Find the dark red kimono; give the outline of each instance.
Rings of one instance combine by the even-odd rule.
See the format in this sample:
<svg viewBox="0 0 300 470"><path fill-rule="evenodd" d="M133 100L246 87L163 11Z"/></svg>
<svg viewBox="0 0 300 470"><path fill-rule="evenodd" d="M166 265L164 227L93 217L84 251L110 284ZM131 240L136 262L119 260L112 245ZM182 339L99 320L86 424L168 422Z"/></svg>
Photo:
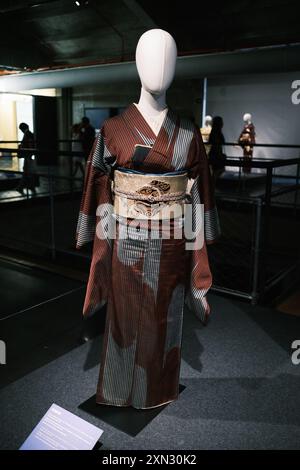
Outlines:
<svg viewBox="0 0 300 470"><path fill-rule="evenodd" d="M239 137L239 143L243 149L244 163L243 167L243 171L246 173L250 173L251 171L251 160L253 156L253 145L251 145L255 143L255 128L253 124L249 123L250 124L245 124Z"/></svg>
<svg viewBox="0 0 300 470"><path fill-rule="evenodd" d="M152 408L177 399L180 367L183 312L185 300L202 322L207 323L210 310L206 298L206 294L212 282L205 243L211 243L219 236L218 218L211 191L210 174L205 150L199 130L191 121L179 118L169 109L157 138L136 106L132 104L120 115L105 121L88 160L84 189L77 231L77 247L93 240L93 254L83 313L89 316L107 302L107 317L96 398L97 403L138 408ZM147 221L142 223L137 231L135 227L128 227L128 220L117 219L115 236L99 237L99 226L102 232L109 223L113 198L111 187L112 163L116 159L117 166L132 169L132 156L135 144L143 144L152 146L141 167L141 172L158 174L185 169L194 181L191 191L191 202L193 209L193 224L197 225L196 211L200 203L204 204L205 241L203 245L195 250L186 250L186 239L175 237L175 221L171 228L171 237L163 239L161 225L157 223L157 237L147 237L148 230Z"/></svg>

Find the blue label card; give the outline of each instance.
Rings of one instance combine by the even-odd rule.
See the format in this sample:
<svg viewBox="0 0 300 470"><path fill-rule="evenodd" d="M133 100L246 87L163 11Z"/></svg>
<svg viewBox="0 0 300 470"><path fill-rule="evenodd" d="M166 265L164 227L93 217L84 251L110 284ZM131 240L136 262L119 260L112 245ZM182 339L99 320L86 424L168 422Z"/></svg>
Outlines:
<svg viewBox="0 0 300 470"><path fill-rule="evenodd" d="M92 450L104 431L53 403L47 412L22 445L19 450Z"/></svg>

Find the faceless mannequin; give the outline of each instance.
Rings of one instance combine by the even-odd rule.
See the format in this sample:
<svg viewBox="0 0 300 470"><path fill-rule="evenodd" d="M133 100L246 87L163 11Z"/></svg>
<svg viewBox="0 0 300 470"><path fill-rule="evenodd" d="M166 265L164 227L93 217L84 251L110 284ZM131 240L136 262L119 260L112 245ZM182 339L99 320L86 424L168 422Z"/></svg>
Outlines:
<svg viewBox="0 0 300 470"><path fill-rule="evenodd" d="M205 116L204 125L204 127L200 128L200 130L202 137L204 143L207 143L209 141L209 137L211 132L212 126L212 118L210 115L206 115L208 116ZM206 145L205 144L206 152L208 153L210 149L210 146Z"/></svg>
<svg viewBox="0 0 300 470"><path fill-rule="evenodd" d="M96 397L97 404L140 409L157 408L178 399L181 356L181 335L185 300L203 324L207 324L210 308L205 296L212 283L212 279L205 242L212 243L219 235L219 222L214 200L208 161L199 130L192 120L167 111L166 92L174 77L177 50L174 39L165 31L153 29L140 36L136 52L136 63L141 82L141 94L138 104L131 103L122 113L105 120L97 137L97 141L87 161L85 184L77 227L77 248L94 241L93 257L84 306L84 315L89 316L106 304L109 313L105 328ZM184 217L187 193L192 210L189 217ZM186 229L195 235L185 239ZM100 224L95 218L102 208ZM201 200L201 221L197 216Z"/></svg>
<svg viewBox="0 0 300 470"><path fill-rule="evenodd" d="M251 165L250 163L253 156L253 143L254 145L256 140L255 137L256 133L255 132L255 127L252 121L252 115L249 113L245 113L243 116L244 125L241 133L239 137L239 143L243 149L243 154L245 163L243 167L243 173L251 173Z"/></svg>
<svg viewBox="0 0 300 470"><path fill-rule="evenodd" d="M210 127L211 129L212 125L212 116L208 115L206 116L205 117L205 127Z"/></svg>
<svg viewBox="0 0 300 470"><path fill-rule="evenodd" d="M177 49L176 44L172 36L166 31L159 29L152 29L147 31L140 37L136 50L136 64L139 76L142 84L140 98L138 104L135 104L155 134L157 135L167 113L166 92L173 80L175 72L177 53Z"/></svg>
<svg viewBox="0 0 300 470"><path fill-rule="evenodd" d="M252 115L249 113L245 113L243 117L243 120L245 124L251 124L252 120Z"/></svg>

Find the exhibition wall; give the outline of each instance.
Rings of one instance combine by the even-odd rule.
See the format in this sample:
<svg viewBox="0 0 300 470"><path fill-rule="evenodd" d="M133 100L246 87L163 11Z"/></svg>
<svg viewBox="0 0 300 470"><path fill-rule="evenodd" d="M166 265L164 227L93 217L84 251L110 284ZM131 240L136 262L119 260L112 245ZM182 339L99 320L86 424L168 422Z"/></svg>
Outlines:
<svg viewBox="0 0 300 470"><path fill-rule="evenodd" d="M95 85L77 86L73 87L72 91L73 111L73 122L79 122L84 114L86 108L118 108L127 107L130 103L139 101L140 88L140 84L138 80L125 83L111 83ZM201 121L202 99L203 83L202 79L187 79L183 80L174 80L170 88L167 93L167 100L170 107L180 114L194 119L199 125Z"/></svg>

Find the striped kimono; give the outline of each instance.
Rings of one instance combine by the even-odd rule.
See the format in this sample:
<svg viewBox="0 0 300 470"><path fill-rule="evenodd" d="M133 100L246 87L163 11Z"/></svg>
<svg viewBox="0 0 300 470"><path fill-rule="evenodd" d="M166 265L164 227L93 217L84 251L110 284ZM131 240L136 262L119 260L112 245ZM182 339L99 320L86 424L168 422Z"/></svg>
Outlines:
<svg viewBox="0 0 300 470"><path fill-rule="evenodd" d="M212 282L205 244L213 243L219 234L218 218L211 190L210 174L203 142L198 128L189 120L180 118L169 109L157 137L135 105L131 104L121 115L108 119L104 124L97 138L87 163L83 195L77 229L77 248L88 242L93 241L93 253L84 306L84 315L91 315L107 302L107 314L96 399L97 403L119 406L132 406L139 409L155 407L178 399L183 312L185 300L203 324L208 321L210 309L205 296ZM107 226L112 215L110 207L113 203L111 179L113 172L112 162L125 169L132 169L132 156L136 143L151 146L150 151L144 160L139 171L152 174L162 174L185 169L193 182L190 193L190 201L194 226L197 225L196 211L199 203L204 204L204 243L195 250L186 250L186 240L175 236L176 220L172 221L169 239L163 237L160 222L156 223L157 236L148 237L148 221L142 221L138 228L129 226L128 220L121 217L116 221L114 237L109 235L99 237L97 227Z"/></svg>

